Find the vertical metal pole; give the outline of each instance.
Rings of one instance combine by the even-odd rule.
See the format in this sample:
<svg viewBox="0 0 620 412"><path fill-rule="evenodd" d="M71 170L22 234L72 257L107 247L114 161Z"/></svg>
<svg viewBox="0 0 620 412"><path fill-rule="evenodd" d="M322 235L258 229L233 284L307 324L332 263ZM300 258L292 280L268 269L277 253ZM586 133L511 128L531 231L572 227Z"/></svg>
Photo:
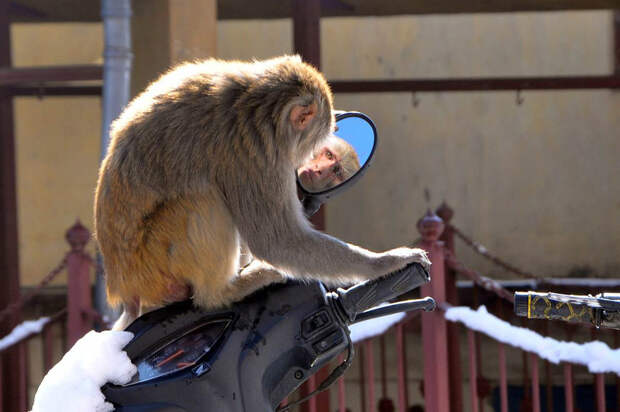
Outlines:
<svg viewBox="0 0 620 412"><path fill-rule="evenodd" d="M399 323L396 327L396 343L398 375L398 412L406 412L407 406L406 394L407 384L405 377L406 361L406 357L404 347L403 324Z"/></svg>
<svg viewBox="0 0 620 412"><path fill-rule="evenodd" d="M380 336L380 356L381 376L381 380L382 398L387 398L387 384L386 361L386 355L385 338L385 334Z"/></svg>
<svg viewBox="0 0 620 412"><path fill-rule="evenodd" d="M67 342L70 347L91 328L90 317L85 316L91 307L90 269L91 263L84 251L86 245L90 238L90 234L86 228L78 222L66 232L66 237L71 246L71 251L67 260L68 283L67 298L67 308L68 312L67 319Z"/></svg>
<svg viewBox="0 0 620 412"><path fill-rule="evenodd" d="M553 403L553 396L552 381L551 366L550 362L545 360L544 362L546 383L545 385L546 391L546 412L553 412L554 408Z"/></svg>
<svg viewBox="0 0 620 412"><path fill-rule="evenodd" d="M605 383L604 374L600 373L595 375L596 403L597 412L605 412L606 410L605 387Z"/></svg>
<svg viewBox="0 0 620 412"><path fill-rule="evenodd" d="M565 412L574 412L574 398L573 385L572 368L571 364L566 363L564 366L564 378L565 400Z"/></svg>
<svg viewBox="0 0 620 412"><path fill-rule="evenodd" d="M376 411L375 392L375 379L374 360L373 339L371 338L365 341L364 344L365 348L364 355L366 366L367 384L367 397L369 409L371 411Z"/></svg>
<svg viewBox="0 0 620 412"><path fill-rule="evenodd" d="M44 374L48 372L51 369L53 361L53 351L52 330L53 324L48 324L44 326L42 334L43 344L43 368Z"/></svg>
<svg viewBox="0 0 620 412"><path fill-rule="evenodd" d="M620 377L616 374L614 378L615 379L616 401L616 412L620 412ZM620 333L617 329L613 331L614 337L614 348L618 348L620 343ZM615 33L620 34L620 13L616 12L616 17L619 17L617 21L619 30ZM620 41L616 44L620 45Z"/></svg>
<svg viewBox="0 0 620 412"><path fill-rule="evenodd" d="M305 62L307 62L320 69L320 0L292 0L293 10L293 39L294 51L300 55ZM316 396L320 411L330 411L330 400L329 389ZM325 230L325 208L321 207L317 213L310 220L317 229L321 230ZM322 370L317 373L317 378L321 380L327 376L327 370Z"/></svg>
<svg viewBox="0 0 620 412"><path fill-rule="evenodd" d="M318 397L314 396L307 401L308 409L309 412L317 412L317 398ZM308 389L309 393L310 393L316 389L316 374L312 376L311 376L307 382L308 382Z"/></svg>
<svg viewBox="0 0 620 412"><path fill-rule="evenodd" d="M364 345L359 344L356 353L360 353L359 362L359 380L360 398L361 412L367 412L366 403L366 379L364 355L365 350Z"/></svg>
<svg viewBox="0 0 620 412"><path fill-rule="evenodd" d="M343 376L338 379L338 412L346 412L346 394L345 381L344 376ZM340 355L337 361L341 364L344 360L344 356Z"/></svg>
<svg viewBox="0 0 620 412"><path fill-rule="evenodd" d="M3 307L18 300L20 296L20 289L18 255L18 240L15 156L13 100L7 88L0 87L0 265L0 301ZM21 410L26 406L22 404L24 397L23 393L26 389L23 385L25 371L18 348L15 347L4 352L0 358L3 374L0 390L3 394L2 399L4 403L0 405L0 410L10 411ZM9 11L10 1L0 1L0 68L8 68L12 67L11 56L11 45ZM21 315L18 311L0 321L0 337L7 334L21 321Z"/></svg>
<svg viewBox="0 0 620 412"><path fill-rule="evenodd" d="M614 49L614 74L620 75L620 10L615 10L613 13Z"/></svg>
<svg viewBox="0 0 620 412"><path fill-rule="evenodd" d="M502 343L498 343L499 364L500 382L500 394L501 412L508 412L507 380L506 362L505 353L505 345Z"/></svg>
<svg viewBox="0 0 620 412"><path fill-rule="evenodd" d="M460 354L459 329L458 323L449 322L447 326L449 375L450 403L451 412L460 412L463 410L462 389L462 374ZM453 255L455 255L454 238L454 231L450 224L454 212L444 201L435 212L444 222L446 226L439 239L444 242L446 250ZM458 291L456 285L456 273L446 267L446 296L447 302L455 306L459 306Z"/></svg>
<svg viewBox="0 0 620 412"><path fill-rule="evenodd" d="M533 353L529 353L530 360L532 373L532 412L540 412L540 387L538 361L538 357Z"/></svg>
<svg viewBox="0 0 620 412"><path fill-rule="evenodd" d="M425 354L424 365L424 391L426 410L436 412L450 412L450 395L448 363L447 332L447 322L443 315L440 311L422 313L422 327L423 349ZM418 223L418 229L422 238L420 246L428 252L432 263L430 276L433 281L421 287L421 294L431 296L440 304L446 301L446 292L444 246L438 240L443 230L443 221L429 210L425 216Z"/></svg>
<svg viewBox="0 0 620 412"><path fill-rule="evenodd" d="M28 410L29 400L29 394L28 387L30 372L29 344L30 339L27 339L18 345L22 359L22 363L24 366L24 372L22 378L22 385L24 389L22 394L23 398L21 404L23 408L22 410Z"/></svg>
<svg viewBox="0 0 620 412"><path fill-rule="evenodd" d="M545 360L544 362L546 383L545 385L546 389L546 412L553 412L554 409L553 404L553 388L552 390L553 380L551 370L551 365L549 361ZM549 336L549 322L545 322L543 328L544 336Z"/></svg>
<svg viewBox="0 0 620 412"><path fill-rule="evenodd" d="M118 116L129 101L130 89L131 68L133 56L131 50L131 0L102 0L102 15L104 34L104 59L101 142L101 160L105 157L109 143L109 129L111 124ZM118 316L118 312L114 310L107 305L104 276L101 261L101 256L97 255L97 269L95 285L95 307L103 316L113 320Z"/></svg>
<svg viewBox="0 0 620 412"><path fill-rule="evenodd" d="M470 393L471 398L472 412L478 412L479 408L478 399L477 392L478 394L477 385L477 372L476 351L475 346L476 342L474 332L470 329L467 330L468 342L469 364Z"/></svg>

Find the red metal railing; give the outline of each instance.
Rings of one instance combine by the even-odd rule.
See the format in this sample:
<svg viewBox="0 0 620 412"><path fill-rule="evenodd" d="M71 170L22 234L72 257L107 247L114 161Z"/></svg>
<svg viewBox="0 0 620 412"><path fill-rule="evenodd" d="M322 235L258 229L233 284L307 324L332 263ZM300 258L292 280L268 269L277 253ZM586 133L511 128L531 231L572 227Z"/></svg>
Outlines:
<svg viewBox="0 0 620 412"><path fill-rule="evenodd" d="M442 309L431 313L423 313L421 318L409 317L393 326L386 334L393 334L394 344L390 348L385 337L371 338L358 344L358 365L360 369L360 412L405 412L409 410L408 371L413 370L407 360L407 348L421 350L423 354L423 365L415 365L416 369L424 368L423 379L419 384L425 400L425 410L437 412L459 412L464 410L482 412L487 408L485 400L491 390L491 383L484 377L481 352L481 334L465 328L467 356L461 360L459 336L464 327L446 321ZM91 234L77 222L67 233L67 240L71 247L57 273L47 275L41 283L47 283L66 267L68 276L68 293L67 308L53 316L40 333L29 335L10 347L17 348L23 370L27 370L28 360L27 343L33 339L42 339L43 369L46 373L51 368L54 358L52 328L66 323L66 337L63 352L92 327L94 321L98 316L91 306L90 277L94 260L84 251ZM498 303L511 301L512 294L495 281L466 268L455 257L453 235L462 232L450 225L451 212L444 206L440 212L446 219L447 232L443 232L445 222L431 212L417 223L422 238L418 246L428 250L432 262L432 282L422 288L421 294L433 296L440 306L457 303L454 282L457 274L474 281L474 305L482 292L496 296ZM519 406L522 410L541 411L539 360L536 354L523 352L523 387L526 392ZM509 412L506 343L496 342L498 353L498 378L494 381L499 395L499 411ZM575 411L575 386L573 365L565 363L563 367L563 382L565 390L565 411ZM387 352L395 352L396 363L397 397L396 402L389 399L387 388ZM599 412L605 411L605 374L595 374L593 378L593 387L596 401L595 410ZM0 403L3 396L18 396L24 411L29 404L26 373L18 394L3 393L0 370ZM338 412L347 412L347 387L345 378L341 378L337 385ZM547 411L554 410L550 398L551 377L549 363L545 361L547 376ZM0 313L20 309L35 295L29 294L17 304ZM320 406L314 398L303 407L304 411L317 412ZM406 331L421 329L421 339L412 339L413 335ZM467 368L467 379L462 380L461 361ZM380 361L380 374L376 380L375 359ZM377 379L381 382L381 398L377 400ZM468 393L469 403L464 405L462 393ZM498 315L502 319L502 303L497 304ZM448 347L456 348L456 354L448 354ZM309 383L310 389L317 384L312 378ZM378 346L382 356L375 357ZM489 346L489 338L485 338L485 347ZM574 331L569 328L569 341ZM374 345L377 339L381 340L381 345Z"/></svg>
<svg viewBox="0 0 620 412"><path fill-rule="evenodd" d="M482 412L489 407L486 399L494 386L498 397L497 410L504 412L514 410L540 412L542 399L539 356L534 353L523 352L523 364L522 385L524 393L519 405L509 405L509 374L506 344L492 339L465 327L467 356L462 359L459 354L450 358L447 353L448 330L442 309L432 313L422 314L421 342L409 338L409 347L421 348L424 354L424 372L421 387L425 402L425 410L436 412L456 412L463 411ZM405 353L408 346L405 342L406 331L411 324L411 318L406 318L386 332L383 336L368 339L357 346L363 354L357 361L361 371L360 376L362 389L360 411L375 412L404 412L410 409L406 373L409 366ZM462 232L450 225L451 212L444 204L438 213L447 218L448 238L441 236L445 223L436 215L429 213L417 223L422 239L417 245L427 250L433 263L430 284L423 287L421 294L433 296L441 307L446 302L454 303L455 296L448 293L457 274L474 282L474 305L482 292L496 296L498 317L508 321L515 318L503 314L508 303L512 304L513 295L499 283L465 267L455 256L453 236L455 232L462 236ZM565 408L560 410L560 405L553 405L552 392L553 378L549 361L544 361L546 410L574 412L576 407L575 398L574 366L569 363L562 364L563 376L556 376L556 383L563 382ZM394 351L396 355L396 370L398 390L396 402L386 402L385 356L380 356L381 370L382 400L376 402L375 371L374 356L378 346L383 351ZM487 354L489 345L497 345L498 376L491 381L484 377L481 352L482 344ZM606 411L605 394L605 374L593 374L594 411L601 412ZM347 396L345 378L341 378L338 384L338 412L347 411L347 401L354 402ZM497 258L492 259L527 277L537 277L525 271L520 271ZM386 349L384 335L394 334L394 346ZM456 348L460 347L458 337L463 328L460 324L450 323L456 330ZM462 398L463 385L467 387L469 402L465 405ZM460 375L461 360L467 369L464 380ZM449 377L456 369L459 373L456 379ZM487 258L491 256L487 250L481 247ZM378 338L382 341L381 345L374 345ZM566 326L566 330L572 331L574 327ZM572 340L573 334L569 332L568 340ZM479 245L470 240L474 248ZM548 327L544 327L544 333L548 334ZM516 371L511 370L512 380Z"/></svg>
<svg viewBox="0 0 620 412"><path fill-rule="evenodd" d="M62 353L66 352L78 339L92 328L94 320L99 320L98 314L93 310L91 303L91 280L90 276L93 265L93 259L86 253L85 248L91 236L88 230L77 221L66 233L66 239L70 246L70 250L63 258L60 264L53 270L36 286L32 292L24 296L16 303L0 311L0 317L8 316L15 311L20 311L52 280L66 269L67 275L67 307L51 316L40 332L27 335L0 351L0 356L4 356L13 349L18 349L20 369L24 371L23 378L19 385L18 393L7 393L2 383L3 372L0 368L0 406L5 398L11 397L18 398L13 404L18 404L20 412L28 409L31 400L28 395L28 383L29 358L28 343L34 339L42 339L42 367L44 374L52 367L54 360L54 349L52 329L59 326L66 332L61 349Z"/></svg>

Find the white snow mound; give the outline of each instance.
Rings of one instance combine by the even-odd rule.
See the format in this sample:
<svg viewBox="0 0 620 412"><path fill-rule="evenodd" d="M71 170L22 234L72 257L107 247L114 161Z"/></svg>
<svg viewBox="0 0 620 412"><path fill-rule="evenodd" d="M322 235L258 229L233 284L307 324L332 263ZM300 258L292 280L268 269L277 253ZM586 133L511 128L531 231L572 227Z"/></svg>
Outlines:
<svg viewBox="0 0 620 412"><path fill-rule="evenodd" d="M384 333L391 327L403 319L406 313L402 312L400 313L394 314L364 321L349 326L351 339L355 343Z"/></svg>
<svg viewBox="0 0 620 412"><path fill-rule="evenodd" d="M11 346L22 339L32 334L35 334L41 332L42 328L48 323L49 319L48 317L43 317L36 320L27 320L16 326L14 328L9 334L0 339L0 350L3 350Z"/></svg>
<svg viewBox="0 0 620 412"><path fill-rule="evenodd" d="M124 384L130 381L137 370L127 355L122 349L133 337L133 333L121 331L110 331L98 332L90 331L79 340L75 344L53 368L45 376L35 395L32 412L106 412L114 410L112 404L106 401L99 388L106 383Z"/></svg>
<svg viewBox="0 0 620 412"><path fill-rule="evenodd" d="M583 344L572 342L561 341L540 335L530 329L514 326L488 313L486 306L481 306L475 311L467 307L453 307L448 309L445 314L446 319L453 322L460 322L464 324L470 329L478 331L496 340L529 352L535 353L541 358L556 364L560 362L568 362L587 366L591 373L614 373L620 376L620 349L611 350L607 344L600 341L594 341Z"/></svg>

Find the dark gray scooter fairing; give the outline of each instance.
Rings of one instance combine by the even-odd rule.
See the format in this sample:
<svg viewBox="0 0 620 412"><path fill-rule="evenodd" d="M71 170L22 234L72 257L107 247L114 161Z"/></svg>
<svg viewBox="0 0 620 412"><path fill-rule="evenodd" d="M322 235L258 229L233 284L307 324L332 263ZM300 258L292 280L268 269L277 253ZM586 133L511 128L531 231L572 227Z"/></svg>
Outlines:
<svg viewBox="0 0 620 412"><path fill-rule="evenodd" d="M102 390L107 400L115 404L117 411L135 412L142 411L174 412L181 411L273 411L284 398L325 364L348 346L348 328L341 322L328 302L325 289L317 282L306 284L291 282L285 285L274 285L249 297L225 311L209 312L195 308L189 301L178 303L143 316L134 322L127 330L136 333L135 337L125 349L133 361L167 343L165 337L179 337L206 321L220 319L231 320L220 339L195 366L166 376L124 386L106 385ZM189 390L188 385L199 386Z"/></svg>

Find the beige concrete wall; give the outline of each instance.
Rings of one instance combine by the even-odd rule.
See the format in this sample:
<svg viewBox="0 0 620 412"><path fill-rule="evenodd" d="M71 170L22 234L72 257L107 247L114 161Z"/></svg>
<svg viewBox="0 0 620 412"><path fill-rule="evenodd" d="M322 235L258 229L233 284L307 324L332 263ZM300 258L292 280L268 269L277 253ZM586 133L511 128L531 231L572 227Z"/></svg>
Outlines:
<svg viewBox="0 0 620 412"><path fill-rule="evenodd" d="M363 183L329 205L328 230L350 240L381 250L416 239L415 223L427 207L422 192L429 187L434 208L444 199L456 209L455 223L487 248L519 266L545 276L565 276L589 265L592 276L619 276L620 269L620 92L594 91L523 92L524 104L516 105L516 93L419 93L417 108L410 93L391 94L337 95L338 106L366 111L376 120L381 140L376 160ZM610 13L604 12L558 13L391 18L356 21L347 19L329 20L323 25L324 70L329 78L370 78L606 74L611 72L612 29ZM459 253L468 265L498 278L503 273L458 245ZM350 46L364 34L370 42Z"/></svg>
<svg viewBox="0 0 620 412"><path fill-rule="evenodd" d="M60 261L69 247L64 238L65 232L78 218L88 229L92 228L92 204L99 159L101 118L100 97L23 97L15 99L15 126L20 263L21 279L23 286L35 284ZM21 67L101 63L102 47L102 32L100 24L12 24L13 65ZM66 278L62 274L57 282L64 283Z"/></svg>
<svg viewBox="0 0 620 412"><path fill-rule="evenodd" d="M588 91L522 92L523 104L517 105L515 92L469 93L417 93L417 107L411 93L341 94L336 96L337 107L365 111L375 120L381 138L375 162L361 183L328 205L327 232L374 249L384 249L407 243L418 237L414 224L428 206L424 199L424 188L430 189L432 208L445 199L456 209L455 223L491 250L526 270L549 276L563 276L576 272L598 276L620 275L620 128L620 92ZM611 12L536 13L370 18L332 18L322 20L322 69L329 79L362 79L609 74L612 66L612 39ZM269 22L225 21L218 25L218 54L225 58L260 58L290 52L292 29L290 20ZM499 278L504 274L457 244L461 258L470 266Z"/></svg>

